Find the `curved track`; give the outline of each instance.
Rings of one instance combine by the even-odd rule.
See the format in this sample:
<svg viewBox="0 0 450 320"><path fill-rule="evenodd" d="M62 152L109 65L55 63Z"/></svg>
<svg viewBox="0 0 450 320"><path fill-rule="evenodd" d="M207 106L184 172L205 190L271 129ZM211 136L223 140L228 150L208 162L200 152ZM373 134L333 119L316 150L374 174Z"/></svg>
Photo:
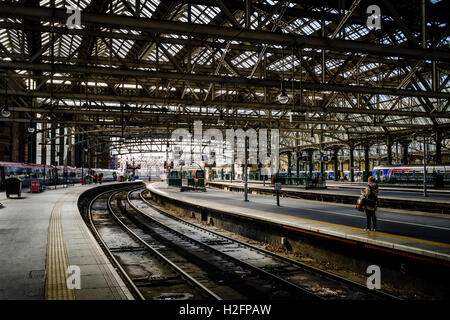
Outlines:
<svg viewBox="0 0 450 320"><path fill-rule="evenodd" d="M143 198L143 191L134 190L128 193L127 200L136 212L140 213L140 224L147 226L174 242L187 242L210 252L210 257L217 256L234 263L244 269L256 274L274 284L285 289L300 292L303 298L324 299L396 299L396 298L380 291L370 290L364 286L305 264L301 263L223 236L169 215Z"/></svg>
<svg viewBox="0 0 450 320"><path fill-rule="evenodd" d="M89 216L90 226L95 236L127 285L137 299L143 300L147 299L164 300L187 299L210 299L217 300L221 298L215 294L158 252L154 247L148 244L149 239L144 239L146 235L133 228L132 223L122 216L115 203L115 199L124 189L120 191L110 191L104 192L94 198L89 205Z"/></svg>
<svg viewBox="0 0 450 320"><path fill-rule="evenodd" d="M392 299L396 298L379 291L373 291L359 284L315 268L305 264L244 243L205 229L170 215L144 198L145 189L133 187L126 187L118 190L104 192L94 198L89 204L88 221L95 236L137 300L138 299L172 300L176 299L219 300L270 299L355 300Z"/></svg>

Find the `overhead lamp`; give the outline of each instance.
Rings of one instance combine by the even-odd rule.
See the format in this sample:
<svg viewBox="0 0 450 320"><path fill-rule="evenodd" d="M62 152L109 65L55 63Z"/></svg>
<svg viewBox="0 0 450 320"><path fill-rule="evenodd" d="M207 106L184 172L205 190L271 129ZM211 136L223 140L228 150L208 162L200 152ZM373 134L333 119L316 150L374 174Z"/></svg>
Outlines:
<svg viewBox="0 0 450 320"><path fill-rule="evenodd" d="M221 126L225 124L223 113L223 110L220 110L220 113L218 121L218 125L222 125Z"/></svg>
<svg viewBox="0 0 450 320"><path fill-rule="evenodd" d="M285 104L288 103L289 99L288 94L287 96L286 91L283 84L283 80L281 83L281 92L277 99L281 104Z"/></svg>
<svg viewBox="0 0 450 320"><path fill-rule="evenodd" d="M35 132L35 128L33 127L33 123L31 118L30 120L30 124L28 128L28 132L31 134L33 134Z"/></svg>
<svg viewBox="0 0 450 320"><path fill-rule="evenodd" d="M2 117L7 118L9 118L11 116L11 112L9 111L8 106L5 106L1 111Z"/></svg>
<svg viewBox="0 0 450 320"><path fill-rule="evenodd" d="M7 118L11 116L11 113L8 108L8 86L7 79L5 76L5 106L3 107L1 111L2 117Z"/></svg>

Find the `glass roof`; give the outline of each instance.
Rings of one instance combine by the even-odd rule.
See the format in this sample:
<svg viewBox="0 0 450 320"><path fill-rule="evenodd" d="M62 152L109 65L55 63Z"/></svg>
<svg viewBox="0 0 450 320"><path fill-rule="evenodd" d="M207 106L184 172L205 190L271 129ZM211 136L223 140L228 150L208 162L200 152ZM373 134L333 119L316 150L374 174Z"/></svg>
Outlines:
<svg viewBox="0 0 450 320"><path fill-rule="evenodd" d="M402 87L398 87L413 68L404 58L397 66L398 57L388 57L379 62L372 57L353 55L349 52L325 52L325 70L322 70L321 49L304 48L305 55L301 72L299 57L284 45L257 45L242 41L218 39L203 39L208 45L195 45L189 54L189 36L163 33L150 35L143 31L111 28L102 26L88 27L82 25L81 29L103 33L90 44L84 34L55 32L53 38L49 30L40 32L41 48L45 48L39 59L43 62L74 63L71 59L86 59L98 66L144 70L168 70L178 72L177 68L192 67L189 72L213 75L265 78L263 74L252 75L252 71L258 71L264 60L268 79L290 81L293 71L295 81L313 81L312 72L319 81L324 71L327 82L331 78L334 84L343 84L427 91L431 86L430 62L426 62L418 69L422 76L413 75ZM89 90L93 92L96 87L138 90L138 94L147 96L163 92L166 97L178 97L201 101L212 89L216 92L211 97L218 102L205 108L198 105L188 106L192 113L215 111L226 107L226 100L253 103L265 100L277 106L277 89L251 88L237 85L221 90L217 84L214 88L194 82L185 83L181 91L174 85L180 81L125 80L118 84L102 75L88 81ZM417 112L442 112L447 101L443 99L420 98L378 94L357 94L341 92L302 90L302 107L309 107L316 110L331 99L329 106L335 107ZM376 116L372 114L344 113L334 114L334 119L342 122L341 128L365 132L392 131L419 126L449 123L450 118L432 118L428 116L407 116L392 113ZM321 37L321 21L305 17L285 18L285 8L272 15L265 27L260 28L259 23L269 15L261 9L253 10L250 20L250 28L308 36ZM31 46L37 35L20 29L6 26L0 28L1 59L10 59L33 55L40 49ZM348 22L338 35L346 40L379 43L389 45L406 45L408 40L400 27L377 39L365 26ZM151 19L157 11L159 17L187 23L189 19L188 4L183 1L174 5L157 0L139 1L139 17ZM233 26L219 6L192 4L190 17L193 23L205 25ZM277 114L280 119L288 120L289 109L269 110L254 108L233 107L234 114L251 117L270 116ZM112 13L117 15L136 16L129 8L136 8L136 1L112 0ZM70 6L88 10L98 1L76 0L54 0L57 9ZM59 73L53 75L54 84L70 86L78 82L84 75ZM449 92L448 71L445 66L440 68L439 83L447 83L441 92ZM327 13L345 14L345 10L339 12L332 8L309 6L308 10ZM36 79L24 72L23 77L28 89L36 87ZM245 25L245 12L230 10L238 23ZM39 26L60 29L65 26L60 23L41 22ZM22 19L10 18L0 18L1 23L23 24ZM337 22L324 21L326 34L331 34ZM79 98L63 99L66 105L82 105ZM323 120L323 115L317 111L308 111L312 119ZM141 101L142 108L152 108L161 104ZM448 47L449 36L441 40L438 45ZM274 6L279 2L267 0L258 3ZM40 1L40 6L50 7L52 0ZM176 110L177 103L166 102L168 109ZM299 3L289 3L289 8L302 8ZM299 90L295 90L296 103L300 104ZM151 37L160 38L160 45L155 44ZM377 121L385 123L386 127L375 125ZM86 92L85 80L80 87ZM108 14L110 9L108 5L103 13ZM260 53L264 51L264 59L259 59ZM414 33L419 39L421 33ZM48 78L50 73L42 72ZM230 48L224 53L225 46ZM102 105L108 102L98 101ZM386 16L386 21L393 20ZM108 34L114 37L110 40Z"/></svg>

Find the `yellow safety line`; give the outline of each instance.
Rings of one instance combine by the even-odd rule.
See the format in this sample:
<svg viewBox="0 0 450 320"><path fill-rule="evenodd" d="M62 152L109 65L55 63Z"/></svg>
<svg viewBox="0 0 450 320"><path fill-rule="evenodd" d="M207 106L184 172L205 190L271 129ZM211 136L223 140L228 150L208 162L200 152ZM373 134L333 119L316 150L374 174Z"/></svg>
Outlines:
<svg viewBox="0 0 450 320"><path fill-rule="evenodd" d="M450 219L450 216L442 214L423 213L411 212L399 210L393 210L383 209L379 208L378 211L380 211L392 213L405 214L409 215L422 216L439 218L446 219Z"/></svg>
<svg viewBox="0 0 450 320"><path fill-rule="evenodd" d="M416 238L411 237L392 234L382 232L378 231L370 231L369 234L372 235L374 234L384 236L401 239L416 242L432 245L448 248L450 248L450 244L432 241ZM365 231L360 228L353 227L349 226L322 221L309 219L305 218L293 217L293 218L302 220L306 220L312 222L316 222L328 225L352 230L361 232ZM292 218L292 216L285 215L281 214L278 215Z"/></svg>
<svg viewBox="0 0 450 320"><path fill-rule="evenodd" d="M450 216L443 214L437 214L421 212L404 211L404 210L397 209L377 208L377 211L379 211L398 214L404 214L418 216L433 217L435 218L450 219ZM331 204L344 207L348 207L355 208L355 205L351 204L335 203ZM306 201L313 202L317 203L318 201L306 199L299 199L291 198L288 200ZM332 202L328 202L326 203L330 203Z"/></svg>
<svg viewBox="0 0 450 320"><path fill-rule="evenodd" d="M410 241L422 243L432 245L448 248L450 248L450 244L449 244L421 239L411 237L403 236L376 231L370 231L370 235L374 234L384 236L396 238ZM323 221L304 218L282 214L281 214L257 210L260 212L279 216L287 218L293 218L297 220L304 220L310 222L319 223L331 226L348 229L355 231L364 232L361 228L352 227Z"/></svg>
<svg viewBox="0 0 450 320"><path fill-rule="evenodd" d="M45 299L48 300L75 300L74 290L67 288L66 277L67 276L68 262L67 253L62 231L61 216L62 207L66 197L70 195L67 193L56 203L52 211L48 232L47 254L46 265L46 270Z"/></svg>

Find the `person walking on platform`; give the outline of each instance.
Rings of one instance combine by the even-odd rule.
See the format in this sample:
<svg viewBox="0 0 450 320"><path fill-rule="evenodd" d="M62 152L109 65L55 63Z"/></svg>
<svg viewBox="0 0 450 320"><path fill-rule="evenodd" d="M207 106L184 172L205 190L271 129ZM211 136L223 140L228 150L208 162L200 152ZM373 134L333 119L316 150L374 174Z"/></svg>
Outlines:
<svg viewBox="0 0 450 320"><path fill-rule="evenodd" d="M103 173L100 173L98 176L98 180L99 184L102 184L103 178Z"/></svg>
<svg viewBox="0 0 450 320"><path fill-rule="evenodd" d="M97 184L98 175L95 173L93 177L94 183L95 184Z"/></svg>
<svg viewBox="0 0 450 320"><path fill-rule="evenodd" d="M368 180L368 184L366 188L362 190L362 194L364 198L364 205L367 221L367 226L365 230L376 231L376 209L378 201L378 185L376 181L375 177L371 176ZM371 223L374 226L371 229Z"/></svg>

